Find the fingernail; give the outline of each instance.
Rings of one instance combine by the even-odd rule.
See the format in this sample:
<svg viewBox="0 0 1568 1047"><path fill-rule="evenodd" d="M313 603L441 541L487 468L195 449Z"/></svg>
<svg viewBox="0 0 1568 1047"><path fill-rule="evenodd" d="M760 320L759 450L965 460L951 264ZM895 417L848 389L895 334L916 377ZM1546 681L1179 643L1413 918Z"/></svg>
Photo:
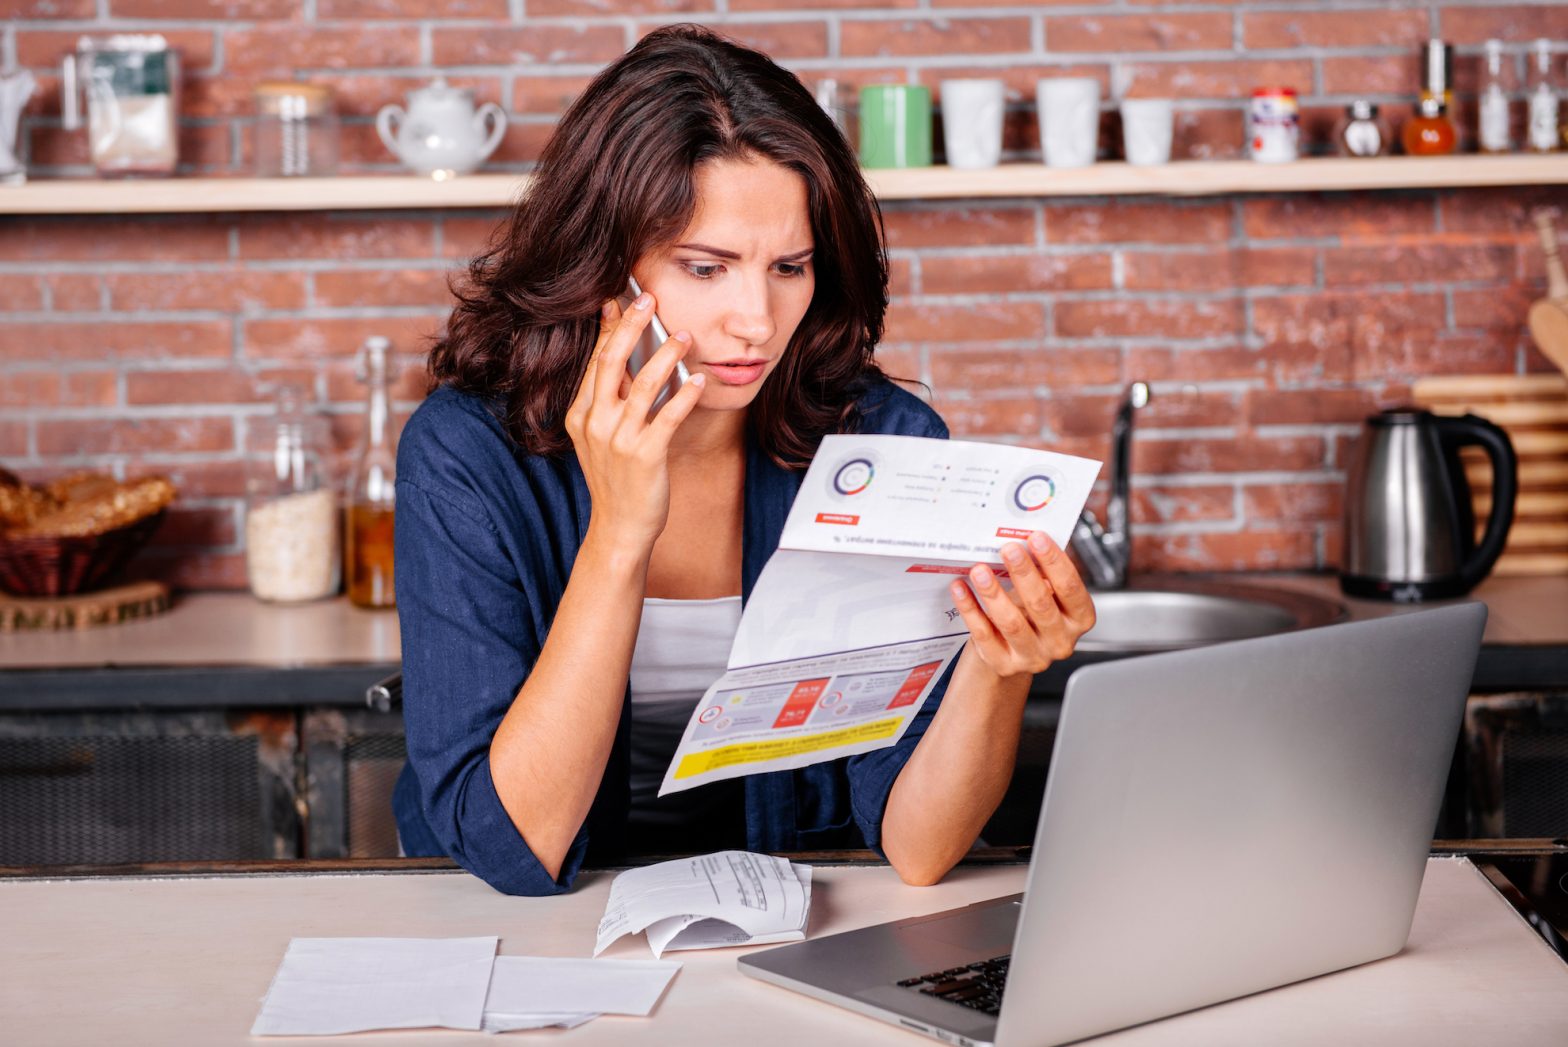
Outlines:
<svg viewBox="0 0 1568 1047"><path fill-rule="evenodd" d="M699 388L705 387L706 379L704 375L700 374L695 374L690 377L689 382Z"/></svg>
<svg viewBox="0 0 1568 1047"><path fill-rule="evenodd" d="M1002 557L1010 563L1016 563L1021 562L1024 558L1023 548L1015 543L1009 543L1001 549Z"/></svg>
<svg viewBox="0 0 1568 1047"><path fill-rule="evenodd" d="M610 319L613 315L613 301L606 301L601 308L601 316L605 319Z"/></svg>
<svg viewBox="0 0 1568 1047"><path fill-rule="evenodd" d="M983 565L977 565L970 570L970 576L975 585L982 587L988 587L992 582L994 577L990 569Z"/></svg>
<svg viewBox="0 0 1568 1047"><path fill-rule="evenodd" d="M645 292L637 297L634 302L634 307L644 311L652 305L652 296Z"/></svg>
<svg viewBox="0 0 1568 1047"><path fill-rule="evenodd" d="M1029 536L1028 541L1032 548L1039 552L1047 552L1051 547L1051 543L1049 537L1042 532L1034 532Z"/></svg>
<svg viewBox="0 0 1568 1047"><path fill-rule="evenodd" d="M692 341L691 335L685 331L678 331L672 336L677 340L687 345L690 345Z"/></svg>

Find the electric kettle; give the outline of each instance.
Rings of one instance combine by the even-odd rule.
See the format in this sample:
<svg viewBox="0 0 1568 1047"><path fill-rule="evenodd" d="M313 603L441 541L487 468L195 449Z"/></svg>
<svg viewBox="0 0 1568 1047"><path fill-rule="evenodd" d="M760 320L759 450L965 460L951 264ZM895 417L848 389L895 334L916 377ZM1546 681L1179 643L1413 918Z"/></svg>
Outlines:
<svg viewBox="0 0 1568 1047"><path fill-rule="evenodd" d="M1506 431L1478 416L1444 417L1409 408L1384 411L1367 419L1349 466L1345 521L1345 555L1340 587L1347 595L1413 602L1464 595L1486 577L1502 552L1513 519L1517 486L1517 458ZM1490 461L1493 480L1490 512L1479 544L1469 487L1459 453L1462 446L1482 447Z"/></svg>

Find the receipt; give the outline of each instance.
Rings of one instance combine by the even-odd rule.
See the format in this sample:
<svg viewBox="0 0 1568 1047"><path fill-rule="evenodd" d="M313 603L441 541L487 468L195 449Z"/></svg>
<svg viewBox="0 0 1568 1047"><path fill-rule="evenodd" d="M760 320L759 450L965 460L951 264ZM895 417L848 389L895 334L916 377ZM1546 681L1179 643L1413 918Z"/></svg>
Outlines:
<svg viewBox="0 0 1568 1047"><path fill-rule="evenodd" d="M679 859L622 872L612 883L606 910L598 928L595 957L624 935L646 932L648 944L657 958L666 951L803 940L805 935L811 895L811 868L778 858L744 851L726 851L685 859Z"/></svg>

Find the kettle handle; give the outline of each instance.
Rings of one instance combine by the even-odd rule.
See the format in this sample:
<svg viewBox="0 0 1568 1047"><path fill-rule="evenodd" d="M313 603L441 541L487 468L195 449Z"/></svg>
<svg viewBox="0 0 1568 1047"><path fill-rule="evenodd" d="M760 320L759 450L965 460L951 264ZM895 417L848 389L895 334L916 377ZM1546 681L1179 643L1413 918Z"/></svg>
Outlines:
<svg viewBox="0 0 1568 1047"><path fill-rule="evenodd" d="M1517 491L1517 457L1506 430L1472 413L1460 417L1440 417L1436 418L1439 440L1454 453L1452 461L1458 463L1457 448L1473 445L1481 447L1489 458L1492 469L1492 491L1490 511L1480 543L1460 567L1459 574L1465 591L1475 587L1487 576L1502 553L1513 521ZM1466 497L1469 489L1461 473L1455 477L1456 495Z"/></svg>
<svg viewBox="0 0 1568 1047"><path fill-rule="evenodd" d="M377 114L375 124L378 135L390 152L400 161L404 160L397 139L398 128L406 118L405 110L395 104L389 104L382 107Z"/></svg>

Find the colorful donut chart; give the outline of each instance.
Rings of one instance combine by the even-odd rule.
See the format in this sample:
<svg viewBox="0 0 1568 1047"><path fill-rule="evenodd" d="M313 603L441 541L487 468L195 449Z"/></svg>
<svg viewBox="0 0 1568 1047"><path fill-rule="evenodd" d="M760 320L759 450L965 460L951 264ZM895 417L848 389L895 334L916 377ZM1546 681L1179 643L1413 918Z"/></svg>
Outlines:
<svg viewBox="0 0 1568 1047"><path fill-rule="evenodd" d="M1046 474L1034 474L1024 478L1016 485L1013 496L1014 505L1023 512L1036 512L1046 507L1056 497L1056 481Z"/></svg>
<svg viewBox="0 0 1568 1047"><path fill-rule="evenodd" d="M858 457L849 460L840 465L833 478L833 488L839 495L852 496L861 493L869 487L874 475L874 465L870 459Z"/></svg>

